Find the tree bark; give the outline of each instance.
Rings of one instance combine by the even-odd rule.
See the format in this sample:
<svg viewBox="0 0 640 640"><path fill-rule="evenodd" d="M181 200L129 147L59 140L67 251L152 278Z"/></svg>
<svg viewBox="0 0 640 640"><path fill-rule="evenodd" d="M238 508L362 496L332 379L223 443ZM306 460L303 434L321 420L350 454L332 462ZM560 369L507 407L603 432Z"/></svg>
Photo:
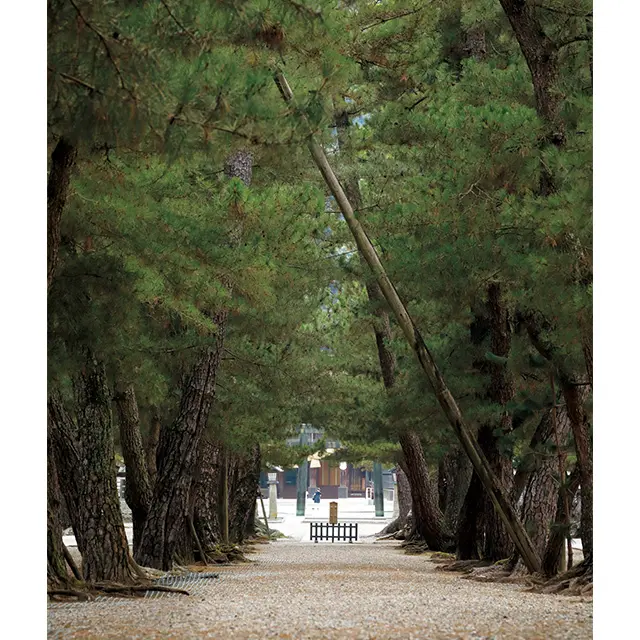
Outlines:
<svg viewBox="0 0 640 640"><path fill-rule="evenodd" d="M524 461L523 468L518 470L514 484L523 485L522 496L521 516L530 537L540 555L544 556L558 511L557 506L562 499L560 492L560 457L565 454L557 449L556 438L561 447L565 446L571 427L565 407L560 407L556 412L556 423L554 428L552 409L545 412L536 429L530 445L531 452ZM514 497L520 490L514 489ZM545 562L543 558L543 571L545 571ZM515 557L513 563L518 568Z"/></svg>
<svg viewBox="0 0 640 640"><path fill-rule="evenodd" d="M51 165L47 185L47 253L47 292L50 288L58 263L59 248L61 237L61 223L63 210L66 204L71 176L77 157L77 149L67 138L61 137L58 141L51 157Z"/></svg>
<svg viewBox="0 0 640 640"><path fill-rule="evenodd" d="M146 466L145 453L139 426L139 413L133 385L129 384L123 389L117 391L114 397L118 415L120 438L126 470L125 499L132 512L133 528L133 551L135 556L139 545L152 497L152 491Z"/></svg>
<svg viewBox="0 0 640 640"><path fill-rule="evenodd" d="M515 395L515 388L512 376L508 366L490 362L486 365L490 374L490 383L487 396L492 403L501 407L501 414L498 425L492 424L481 427L478 436L479 443L506 496L510 494L513 482L512 450L510 446L506 447L499 441L512 432L512 416L506 408ZM511 335L510 316L503 298L500 283L492 282L487 287L487 306L490 334L491 353L508 360L511 350ZM507 530L499 515L493 507L490 497L484 492L484 559L495 561L509 557L513 553L514 547Z"/></svg>
<svg viewBox="0 0 640 640"><path fill-rule="evenodd" d="M220 363L227 313L223 311L216 315L215 319L218 329L215 345L201 353L184 383L178 416L170 427L161 430L158 452L158 470L152 499L138 550L135 557L138 564L168 571L176 558L185 563L193 559L193 542L189 522L192 515L189 511L191 503L190 496L194 471L198 461L198 449L215 396L215 382Z"/></svg>
<svg viewBox="0 0 640 640"><path fill-rule="evenodd" d="M70 589L70 582L65 561L62 538L62 528L59 517L61 498L50 434L51 422L49 418L48 423L47 446L47 582L49 588L58 589Z"/></svg>
<svg viewBox="0 0 640 640"><path fill-rule="evenodd" d="M571 510L572 506L576 500L576 493L579 483L580 473L575 468L568 480L564 478L564 491L566 495L566 501L562 491L558 492L555 521L551 527L543 557L543 574L549 578L566 569L562 564L563 547L570 543L571 535L570 526ZM570 507L567 514L566 506ZM566 568L570 569L571 565Z"/></svg>
<svg viewBox="0 0 640 640"><path fill-rule="evenodd" d="M156 406L151 409L153 410L149 432L146 443L145 451L146 463L151 489L155 486L155 482L157 474L157 463L156 458L161 428L161 424L160 417Z"/></svg>
<svg viewBox="0 0 640 640"><path fill-rule="evenodd" d="M200 472L196 480L195 497L194 522L198 536L205 552L211 549L222 540L219 513L219 500L218 491L221 484L221 475L222 471L221 462L222 445L218 442L212 442L204 436L200 444Z"/></svg>
<svg viewBox="0 0 640 640"><path fill-rule="evenodd" d="M558 87L559 72L558 63L558 47L546 34L536 15L535 6L527 0L500 0L501 5L513 29L531 74L534 90L537 112L547 127L546 141L557 146L562 146L566 139L566 129L561 113L562 96Z"/></svg>
<svg viewBox="0 0 640 640"><path fill-rule="evenodd" d="M471 560L480 559L483 542L483 486L476 472L474 470L463 504L459 518L457 533L457 547L456 556L458 560Z"/></svg>
<svg viewBox="0 0 640 640"><path fill-rule="evenodd" d="M450 549L453 543L451 535L444 528L444 518L437 505L437 497L432 485L419 436L415 431L407 430L400 434L400 442L406 463L407 475L411 487L412 509L416 533L423 539L431 550L438 551L444 551Z"/></svg>
<svg viewBox="0 0 640 640"><path fill-rule="evenodd" d="M90 357L84 371L75 382L77 415L77 429L63 407L60 396L55 392L49 397L48 409L56 464L62 489L65 493L79 550L83 559L83 578L89 582L111 581L126 584L135 583L139 576L138 569L131 557L124 529L117 490L109 391L106 382L104 366Z"/></svg>
<svg viewBox="0 0 640 640"><path fill-rule="evenodd" d="M446 454L442 462L441 486L442 500L440 507L444 515L445 527L448 531L457 532L461 512L467 492L469 488L473 472L473 468L468 458L460 448L456 447L453 451Z"/></svg>
<svg viewBox="0 0 640 640"><path fill-rule="evenodd" d="M261 462L260 446L255 443L246 454L230 452L229 511L229 535L230 541L239 544L243 542L247 536L247 530L254 527L256 498L259 481Z"/></svg>
<svg viewBox="0 0 640 640"><path fill-rule="evenodd" d="M593 463L590 430L584 403L590 389L585 377L570 370L555 345L543 336L543 328L547 325L540 314L528 313L523 316L531 342L540 354L552 363L556 371L564 398L576 448L576 453L580 476L581 514L580 531L585 560L590 559L593 552Z"/></svg>

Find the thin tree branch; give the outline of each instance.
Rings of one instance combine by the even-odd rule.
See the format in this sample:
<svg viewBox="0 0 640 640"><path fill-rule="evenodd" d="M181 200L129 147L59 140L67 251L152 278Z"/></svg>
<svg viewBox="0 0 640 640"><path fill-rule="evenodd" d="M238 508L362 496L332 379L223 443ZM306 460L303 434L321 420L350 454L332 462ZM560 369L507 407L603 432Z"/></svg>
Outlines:
<svg viewBox="0 0 640 640"><path fill-rule="evenodd" d="M409 111L413 110L413 109L425 100L426 100L428 96L426 95L421 98L408 107L406 109Z"/></svg>
<svg viewBox="0 0 640 640"><path fill-rule="evenodd" d="M361 28L361 32L364 32L369 29L386 23L394 20L413 15L419 13L426 7L422 7L417 9L409 11L389 17L388 18L379 20L366 26Z"/></svg>
<svg viewBox="0 0 640 640"><path fill-rule="evenodd" d="M576 36L572 36L565 39L556 44L556 47L558 50L570 44L577 42L588 42L592 40L592 37L588 34L583 34Z"/></svg>
<svg viewBox="0 0 640 640"><path fill-rule="evenodd" d="M48 70L53 73L55 73L62 77L63 79L76 84L83 87L92 92L103 93L95 88L95 87L80 79L63 72L57 70L52 68L53 67L48 67Z"/></svg>
<svg viewBox="0 0 640 640"><path fill-rule="evenodd" d="M73 7L80 18L87 27L97 35L101 42L112 65L113 66L120 81L121 88L127 92L135 102L136 98L132 91L127 87L122 73L112 53L108 43L104 35L86 19L75 2L72 0L68 0Z"/></svg>
<svg viewBox="0 0 640 640"><path fill-rule="evenodd" d="M585 14L573 12L566 9L556 8L545 5L539 4L533 4L534 7L540 9L553 13L557 13L574 17L593 17L593 12L583 13Z"/></svg>
<svg viewBox="0 0 640 640"><path fill-rule="evenodd" d="M192 41L196 44L197 40L193 34L186 28L184 26L178 19L174 14L169 6L165 0L160 0L162 4L171 18L180 29L189 36Z"/></svg>

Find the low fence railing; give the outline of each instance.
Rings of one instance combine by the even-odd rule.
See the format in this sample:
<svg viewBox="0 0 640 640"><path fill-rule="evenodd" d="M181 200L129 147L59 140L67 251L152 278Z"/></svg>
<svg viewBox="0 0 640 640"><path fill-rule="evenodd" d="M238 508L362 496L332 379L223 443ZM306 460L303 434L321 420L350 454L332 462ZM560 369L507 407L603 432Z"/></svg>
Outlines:
<svg viewBox="0 0 640 640"><path fill-rule="evenodd" d="M358 523L340 523L334 524L318 522L312 522L310 525L310 538L315 544L320 540L331 540L331 542L344 540L350 543L358 539Z"/></svg>

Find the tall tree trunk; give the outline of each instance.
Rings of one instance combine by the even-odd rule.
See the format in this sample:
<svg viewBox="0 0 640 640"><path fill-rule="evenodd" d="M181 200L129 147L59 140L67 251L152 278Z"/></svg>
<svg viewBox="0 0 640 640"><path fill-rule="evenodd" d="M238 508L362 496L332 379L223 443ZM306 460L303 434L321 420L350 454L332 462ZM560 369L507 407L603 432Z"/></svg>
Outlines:
<svg viewBox="0 0 640 640"><path fill-rule="evenodd" d="M581 515L580 524L580 536L583 548L585 560L593 555L593 465L590 429L583 403L584 391L585 387L575 383L565 378L561 383L567 409L571 423L573 433L580 476Z"/></svg>
<svg viewBox="0 0 640 640"><path fill-rule="evenodd" d="M152 499L140 543L135 556L138 564L168 571L176 559L185 562L193 559L193 543L189 522L192 515L189 510L191 504L190 495L194 470L198 461L198 449L215 396L215 382L220 363L227 311L218 314L215 320L218 327L218 332L215 345L201 353L184 383L179 413L172 425L161 430L158 454L159 465Z"/></svg>
<svg viewBox="0 0 640 640"><path fill-rule="evenodd" d="M552 409L545 412L536 429L530 445L531 450L518 471L514 485L514 494L518 500L522 497L521 516L531 540L542 558L547 547L552 526L556 520L558 501L562 499L560 495L560 457L565 454L557 449L557 443L564 448L571 429L567 413L565 407L560 407L556 412L555 428ZM521 497L519 494L520 490L515 487L523 485Z"/></svg>
<svg viewBox="0 0 640 640"><path fill-rule="evenodd" d="M583 375L571 371L556 347L543 334L543 330L546 326L545 320L538 314L530 313L523 316L531 342L541 355L553 364L558 376L573 434L580 476L581 516L580 530L585 559L591 563L593 550L593 466L590 428L584 407L584 403L590 391L590 386Z"/></svg>
<svg viewBox="0 0 640 640"><path fill-rule="evenodd" d="M558 83L559 78L558 49L555 43L547 35L537 17L535 5L527 0L499 0L512 27L530 71L535 95L537 113L547 127L546 141L558 147L564 145L566 138L566 127L561 115L562 95L559 90ZM548 176L552 183L542 187L543 195L547 194L554 190L553 178Z"/></svg>
<svg viewBox="0 0 640 640"><path fill-rule="evenodd" d="M157 407L153 406L152 413L151 422L145 448L146 463L150 486L153 491L157 474L157 463L156 458L161 428L161 422Z"/></svg>
<svg viewBox="0 0 640 640"><path fill-rule="evenodd" d="M478 441L506 495L510 493L513 481L512 450L501 445L500 439L512 431L512 416L506 408L515 395L515 387L509 368L505 365L489 362L488 367L491 379L487 395L490 401L502 408L499 423L499 435L496 435L496 425L485 425L479 430ZM511 349L511 332L509 312L503 299L500 283L495 282L488 284L487 295L487 305L490 333L491 352L498 357L508 359ZM514 547L504 523L494 508L490 497L484 492L484 559L495 561L509 557L513 553Z"/></svg>
<svg viewBox="0 0 640 640"><path fill-rule="evenodd" d="M62 537L62 528L59 517L61 502L61 498L50 434L51 422L48 418L47 453L47 580L49 588L69 589L70 580L67 570L64 555Z"/></svg>
<svg viewBox="0 0 640 640"><path fill-rule="evenodd" d="M504 525L494 509L488 496L483 491L483 527L484 531L482 557L487 560L496 561L508 558L513 554L514 546ZM506 495L509 495L513 481L513 469L511 458L500 451L498 440L491 427L485 425L479 430L478 437L479 443L494 473L498 479Z"/></svg>
<svg viewBox="0 0 640 640"><path fill-rule="evenodd" d="M47 223L48 227L47 240L47 290L49 290L57 267L60 241L61 237L61 225L62 215L67 199L71 176L77 157L77 148L62 136L58 141L51 157L51 165L47 185Z"/></svg>
<svg viewBox="0 0 640 640"><path fill-rule="evenodd" d="M141 564L165 570L169 569L176 558L186 561L193 559L194 540L192 540L191 525L194 521L197 497L192 493L197 491L198 482L194 482L194 477L203 474L198 466L203 460L198 451L215 396L215 383L220 364L228 315L228 310L222 310L212 315L218 329L215 346L201 354L184 386L179 414L172 426L161 430L157 457L158 469L151 506L145 526L139 551L136 557ZM225 172L228 178L239 178L248 186L251 181L253 156L247 149L241 149L228 156L225 166ZM242 211L232 210L236 224L231 234L230 242L232 246L239 242L243 227ZM201 517L208 512L205 508L200 508ZM224 285L231 289L230 282L223 281Z"/></svg>
<svg viewBox="0 0 640 640"><path fill-rule="evenodd" d="M255 514L255 508L261 465L261 456L259 444L254 444L246 454L230 452L229 513L229 533L230 541L238 544L243 542L247 536L248 528L254 526Z"/></svg>
<svg viewBox="0 0 640 640"><path fill-rule="evenodd" d="M480 559L483 542L483 486L476 472L474 470L462 507L458 522L458 527L456 532L457 544L456 556L458 560L471 560Z"/></svg>
<svg viewBox="0 0 640 640"><path fill-rule="evenodd" d="M510 22L530 70L536 98L537 112L547 126L547 141L559 147L564 145L566 137L564 123L561 116L562 96L558 88L559 69L558 64L558 47L545 33L535 13L535 6L525 0L499 0ZM579 391L576 387L576 378L565 371L559 371L561 384L572 425L581 477L581 492L582 514L581 526L585 556L591 563L592 549L593 482L591 445L586 418ZM543 179L541 185L541 195L547 194L555 190L554 180L548 171L543 169ZM587 369L591 379L591 364L587 355ZM590 33L590 23L587 27L587 33Z"/></svg>
<svg viewBox="0 0 640 640"><path fill-rule="evenodd" d="M576 500L576 493L579 483L580 473L576 468L568 480L564 478L564 491L566 495L566 501L562 491L558 492L555 522L552 524L543 558L543 572L547 577L551 577L565 569L562 565L563 548L570 542L571 534L570 528L571 509Z"/></svg>
<svg viewBox="0 0 640 640"><path fill-rule="evenodd" d="M134 583L139 576L138 569L131 557L124 529L117 490L109 391L103 366L90 357L85 369L76 381L77 429L63 406L60 396L54 392L50 397L48 405L49 417L52 429L52 440L61 487L66 494L78 547L83 559L83 577L88 582L112 581L127 584Z"/></svg>
<svg viewBox="0 0 640 640"><path fill-rule="evenodd" d="M406 462L408 479L411 487L412 509L416 531L432 551L443 551L451 548L453 542L451 536L445 531L443 514L438 509L436 493L433 489L419 436L414 430L406 430L400 434L400 442Z"/></svg>
<svg viewBox="0 0 640 640"><path fill-rule="evenodd" d="M460 515L473 473L473 468L468 458L458 446L452 451L446 454L442 461L440 482L442 495L440 507L443 512L445 520L445 526L447 530L453 532L457 532Z"/></svg>
<svg viewBox="0 0 640 640"><path fill-rule="evenodd" d="M125 499L132 512L133 528L133 548L134 556L137 551L152 498L152 491L146 466L145 453L139 426L139 413L133 385L129 384L123 389L117 391L114 397L118 415L120 438L126 471Z"/></svg>
<svg viewBox="0 0 640 640"><path fill-rule="evenodd" d="M205 551L210 550L221 541L221 533L219 515L218 492L221 482L221 459L222 447L219 442L212 442L204 436L200 444L200 472L196 480L195 495L194 524L201 543Z"/></svg>

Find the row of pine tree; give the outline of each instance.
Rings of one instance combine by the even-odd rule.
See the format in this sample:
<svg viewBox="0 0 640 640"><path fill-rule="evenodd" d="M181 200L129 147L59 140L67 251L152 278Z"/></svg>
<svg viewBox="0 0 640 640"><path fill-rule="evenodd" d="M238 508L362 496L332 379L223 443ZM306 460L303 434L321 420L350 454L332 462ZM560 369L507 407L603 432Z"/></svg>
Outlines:
<svg viewBox="0 0 640 640"><path fill-rule="evenodd" d="M340 459L392 461L400 470L401 516L387 529L413 545L456 554L459 568L498 562L502 576L532 570L550 579L569 567L558 588L590 579L592 562L591 343L592 293L592 12L588 0L343 1L229 0L217 3L48 0L48 579L52 592L113 583L133 586L148 581L142 566L166 570L174 564L225 560L254 532L258 476L266 463L294 464L311 451L281 445L300 423L314 423L345 444ZM115 453L124 457L134 530L133 553L127 545L116 489ZM72 525L83 565L70 572L61 530ZM571 569L571 536L582 539L585 563ZM370 268L376 254L385 272ZM337 174L342 198L327 171Z"/></svg>

